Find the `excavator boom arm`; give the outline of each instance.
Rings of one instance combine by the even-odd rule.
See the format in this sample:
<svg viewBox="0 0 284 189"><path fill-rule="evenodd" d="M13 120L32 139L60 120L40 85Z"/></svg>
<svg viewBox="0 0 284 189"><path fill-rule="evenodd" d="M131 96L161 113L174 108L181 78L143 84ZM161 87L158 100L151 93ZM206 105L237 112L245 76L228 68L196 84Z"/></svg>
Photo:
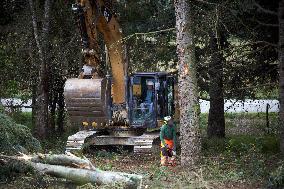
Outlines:
<svg viewBox="0 0 284 189"><path fill-rule="evenodd" d="M112 77L112 96L114 104L121 104L125 102L125 76L126 72L124 62L124 45L122 39L122 35L120 26L116 19L116 17L113 13L111 9L111 0L78 0L73 9L77 11L78 15L78 22L81 33L83 48L85 64L94 67L97 74L100 78L106 77L102 73L100 68L105 67L104 63L100 61L98 50L99 49L98 38L98 33L101 33L103 36L104 42L107 48L108 55L111 69Z"/></svg>

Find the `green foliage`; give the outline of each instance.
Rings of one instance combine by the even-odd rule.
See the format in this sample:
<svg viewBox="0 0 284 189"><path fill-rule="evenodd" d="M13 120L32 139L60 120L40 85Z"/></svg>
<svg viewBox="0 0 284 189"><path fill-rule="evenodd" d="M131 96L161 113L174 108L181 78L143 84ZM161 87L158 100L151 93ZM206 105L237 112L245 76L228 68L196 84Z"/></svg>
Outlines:
<svg viewBox="0 0 284 189"><path fill-rule="evenodd" d="M6 181L10 181L14 179L18 176L19 176L24 173L30 172L34 172L33 171L32 167L20 161L14 160L7 160L7 163L1 164L0 165L0 182Z"/></svg>
<svg viewBox="0 0 284 189"><path fill-rule="evenodd" d="M18 124L21 124L26 126L32 130L33 130L32 119L32 112L25 112L18 111L14 112L10 115L13 120Z"/></svg>
<svg viewBox="0 0 284 189"><path fill-rule="evenodd" d="M280 189L284 188L284 162L282 162L280 166L274 171L270 174L267 186L268 189Z"/></svg>
<svg viewBox="0 0 284 189"><path fill-rule="evenodd" d="M175 69L177 60L176 52L174 27L175 25L175 15L173 1L168 0L132 1L123 1L116 2L116 13L120 15L119 21L122 28L126 43L128 47L128 53L130 60L130 72L161 71L170 71ZM141 7L143 7L143 11L141 11Z"/></svg>
<svg viewBox="0 0 284 189"><path fill-rule="evenodd" d="M201 113L199 117L199 125L201 132L202 135L205 136L207 131L208 121L208 113Z"/></svg>
<svg viewBox="0 0 284 189"><path fill-rule="evenodd" d="M4 114L5 110L1 103L0 104L0 114Z"/></svg>
<svg viewBox="0 0 284 189"><path fill-rule="evenodd" d="M44 140L41 140L42 147L46 152L47 153L60 154L65 152L66 142L67 142L68 136L72 135L70 131L67 131L62 134L57 132L58 133L54 133L49 137ZM82 154L80 151L79 154L75 154L75 155L82 156Z"/></svg>
<svg viewBox="0 0 284 189"><path fill-rule="evenodd" d="M18 124L9 117L5 115L0 113L0 152L7 154L15 154L19 152L27 153L32 152L36 152L41 150L41 146L39 141L33 137L29 128L23 125Z"/></svg>
<svg viewBox="0 0 284 189"><path fill-rule="evenodd" d="M258 99L278 99L279 97L279 89L276 85L276 87L269 87L265 86L267 87L263 86L265 87L259 87L261 88L257 89L256 96L254 96Z"/></svg>

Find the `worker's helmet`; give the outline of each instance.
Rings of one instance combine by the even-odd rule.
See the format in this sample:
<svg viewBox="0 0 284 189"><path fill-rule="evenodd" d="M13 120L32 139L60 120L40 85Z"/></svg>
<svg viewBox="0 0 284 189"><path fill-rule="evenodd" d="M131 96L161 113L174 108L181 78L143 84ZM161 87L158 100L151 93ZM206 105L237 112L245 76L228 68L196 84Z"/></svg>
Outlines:
<svg viewBox="0 0 284 189"><path fill-rule="evenodd" d="M147 86L148 85L154 86L154 82L150 80L148 80L147 82Z"/></svg>
<svg viewBox="0 0 284 189"><path fill-rule="evenodd" d="M165 118L164 116L164 121L167 122L171 120L173 118L170 116L166 116Z"/></svg>

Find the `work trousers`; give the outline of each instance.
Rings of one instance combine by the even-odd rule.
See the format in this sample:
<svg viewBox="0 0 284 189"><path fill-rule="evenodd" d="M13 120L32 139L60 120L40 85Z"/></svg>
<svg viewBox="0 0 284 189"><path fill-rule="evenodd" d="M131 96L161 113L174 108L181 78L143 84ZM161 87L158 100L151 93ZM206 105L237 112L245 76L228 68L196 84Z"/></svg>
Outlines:
<svg viewBox="0 0 284 189"><path fill-rule="evenodd" d="M164 146L162 142L161 143L161 165L164 166L174 166L176 165L175 158L177 157L173 156L172 152L173 150L174 144L173 140L169 140L165 139L164 140L166 145L167 143L167 148Z"/></svg>

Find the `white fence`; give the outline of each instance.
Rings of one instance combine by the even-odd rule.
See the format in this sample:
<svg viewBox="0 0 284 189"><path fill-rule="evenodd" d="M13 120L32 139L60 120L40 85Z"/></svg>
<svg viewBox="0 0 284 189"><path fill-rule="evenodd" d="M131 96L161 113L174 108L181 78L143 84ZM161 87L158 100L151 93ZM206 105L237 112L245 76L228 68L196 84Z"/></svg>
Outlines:
<svg viewBox="0 0 284 189"><path fill-rule="evenodd" d="M225 112L234 113L239 113L246 112L251 113L266 112L267 105L268 103L269 107L268 111L271 112L279 112L279 101L277 100L253 100L247 99L244 101L229 99L231 100L225 100L225 103L224 108ZM210 101L200 100L200 105L201 113L208 113L209 111L210 105Z"/></svg>
<svg viewBox="0 0 284 189"><path fill-rule="evenodd" d="M6 108L4 109L17 108L21 108L19 109L23 112L31 112L32 110L32 106L31 108L32 102L32 101L30 98L29 100L25 102L20 99L12 98L9 98L5 99L1 99L1 104Z"/></svg>

